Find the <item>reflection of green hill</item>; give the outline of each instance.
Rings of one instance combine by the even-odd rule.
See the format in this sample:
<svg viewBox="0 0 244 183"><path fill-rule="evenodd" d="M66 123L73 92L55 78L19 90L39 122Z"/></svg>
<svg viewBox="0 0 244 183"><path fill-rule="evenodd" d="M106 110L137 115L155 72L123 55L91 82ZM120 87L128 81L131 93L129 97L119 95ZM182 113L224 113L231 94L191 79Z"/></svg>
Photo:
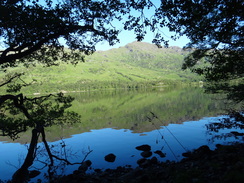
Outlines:
<svg viewBox="0 0 244 183"><path fill-rule="evenodd" d="M86 129L96 129L110 127L115 127L125 129L132 129L133 127L134 132L152 131L155 128L147 121L147 116L149 116L151 111L158 115L164 123L162 124L158 124L159 126L166 125L170 123L180 123L189 120L196 120L206 116L216 115L217 111L216 105L219 105L212 100L211 101L211 96L204 94L200 88L186 88L185 89L171 90L165 89L165 91L137 92L123 92L115 94L111 97L99 98L99 96L93 96L94 102L85 103L82 95L77 101L76 99L76 104L73 106L82 117L82 126ZM150 124L151 128L146 129L144 127Z"/></svg>
<svg viewBox="0 0 244 183"><path fill-rule="evenodd" d="M161 88L161 90L147 91L133 91L115 90L99 92L93 92L79 93L71 94L76 98L71 109L81 115L81 123L70 126L66 126L62 128L59 126L53 126L47 129L47 136L50 141L58 140L62 137L68 137L71 135L89 131L92 129L111 128L126 129L131 129L133 132L138 133L150 131L156 128L147 120L147 116L150 116L150 111L156 114L163 122L155 121L154 122L157 127L170 124L168 123L181 123L190 120L197 120L206 116L214 116L220 112L218 109L221 102L212 101L212 96L203 93L202 89L198 88L190 88L176 89L172 90L168 88ZM30 132L21 136L20 142L28 142L30 136Z"/></svg>

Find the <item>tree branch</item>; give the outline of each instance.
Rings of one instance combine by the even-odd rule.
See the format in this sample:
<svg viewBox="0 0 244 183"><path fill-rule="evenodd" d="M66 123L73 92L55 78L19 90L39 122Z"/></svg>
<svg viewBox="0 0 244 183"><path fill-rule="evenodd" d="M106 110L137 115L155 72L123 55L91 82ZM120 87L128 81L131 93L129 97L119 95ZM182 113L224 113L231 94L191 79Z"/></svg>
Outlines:
<svg viewBox="0 0 244 183"><path fill-rule="evenodd" d="M7 100L12 100L15 106L21 110L28 119L30 119L30 116L28 111L23 105L24 99L23 94L16 95L6 94L8 95L4 95L0 96L0 105L1 105Z"/></svg>
<svg viewBox="0 0 244 183"><path fill-rule="evenodd" d="M6 55L4 54L1 55L0 60L0 65L2 64L9 63L13 62L15 60L20 59L24 57L29 55L38 50L46 43L51 40L59 37L61 35L57 33L55 34L51 34L49 35L45 38L41 40L35 44L33 44L33 46L28 48L27 50L21 52L20 50L18 53Z"/></svg>
<svg viewBox="0 0 244 183"><path fill-rule="evenodd" d="M105 33L96 29L95 29L93 25L86 25L82 26L78 25L69 25L71 26L61 27L60 26L59 31L56 32L48 35L42 39L37 41L36 43L27 43L15 48L13 47L8 48L4 51L2 53L0 56L0 65L13 62L18 59L20 59L29 55L40 49L40 48L51 40L53 40L58 38L61 36L73 33L79 31L79 35L80 34L87 32L92 32L98 35L102 35L106 40L108 37ZM18 51L17 53L7 54L12 52L14 51Z"/></svg>
<svg viewBox="0 0 244 183"><path fill-rule="evenodd" d="M0 88L1 87L5 85L11 83L9 82L13 82L11 81L15 79L15 78L19 78L22 74L20 73L18 74L17 74L14 76L10 78L6 81L4 83L0 84Z"/></svg>

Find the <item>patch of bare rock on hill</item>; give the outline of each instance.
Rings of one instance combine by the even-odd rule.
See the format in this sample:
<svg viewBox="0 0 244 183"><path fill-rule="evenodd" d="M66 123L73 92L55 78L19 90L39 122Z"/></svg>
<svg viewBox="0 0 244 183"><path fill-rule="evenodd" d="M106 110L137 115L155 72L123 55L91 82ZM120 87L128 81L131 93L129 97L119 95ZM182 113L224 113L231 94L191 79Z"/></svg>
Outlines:
<svg viewBox="0 0 244 183"><path fill-rule="evenodd" d="M141 159L137 168L122 167L118 167L115 169L108 169L104 171L99 170L95 170L95 173L89 174L85 174L86 168L79 167L79 170L74 171L73 174L64 176L54 181L60 183L78 183L82 182L87 183L150 183L207 183L239 183L244 182L244 144L240 143L241 144L227 145L217 145L214 151L210 150L208 146L202 146L191 152L182 153L186 157L179 162L165 161L167 162L159 162L155 156L149 159ZM90 166L90 162L88 161L88 165Z"/></svg>

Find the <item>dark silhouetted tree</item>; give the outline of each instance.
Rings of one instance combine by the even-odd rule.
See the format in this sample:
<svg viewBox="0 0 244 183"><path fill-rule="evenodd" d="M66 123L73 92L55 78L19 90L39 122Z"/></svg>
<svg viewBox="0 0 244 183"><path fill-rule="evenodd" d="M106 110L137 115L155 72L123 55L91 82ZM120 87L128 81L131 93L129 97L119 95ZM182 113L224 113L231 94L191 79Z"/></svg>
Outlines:
<svg viewBox="0 0 244 183"><path fill-rule="evenodd" d="M185 1L173 0L162 1L161 7L157 11L156 16L159 20L162 18L161 24L168 27L177 33L175 37L185 35L191 40L185 47L192 49L192 53L187 56L183 65L183 69L190 68L192 71L205 76L208 81L214 81L216 82L237 79L239 79L239 85L228 85L224 84L219 87L214 87L215 91L220 89L229 92L229 97L239 102L243 100L244 93L243 86L244 68L244 51L243 47L244 41L243 37L244 33L244 14L243 10L244 6L244 2L239 0L219 0L215 1L199 0L195 1L189 0ZM206 63L205 67L199 67L201 61L202 62Z"/></svg>

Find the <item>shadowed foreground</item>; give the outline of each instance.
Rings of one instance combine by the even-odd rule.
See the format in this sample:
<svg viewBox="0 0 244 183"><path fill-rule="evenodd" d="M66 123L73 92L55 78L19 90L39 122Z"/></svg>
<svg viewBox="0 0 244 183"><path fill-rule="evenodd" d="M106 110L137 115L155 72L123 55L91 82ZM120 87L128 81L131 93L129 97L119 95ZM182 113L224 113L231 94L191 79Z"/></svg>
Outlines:
<svg viewBox="0 0 244 183"><path fill-rule="evenodd" d="M179 183L188 182L199 182L197 183L205 182L218 183L231 182L233 183L244 182L244 144L237 144L233 145L217 145L217 148L213 151L208 148L208 146L202 146L192 152L187 152L183 154L186 158L177 163L168 161L166 162L158 162L156 157L149 159L141 159L138 167L134 169L127 167L119 167L114 170L108 169L104 171L99 170L95 170L95 173L91 174L86 174L85 172L90 164L85 168L81 166L78 170L74 171L73 174L65 176L55 180L54 182L61 183L70 182L68 183L89 182L94 182L105 183L109 182L124 183L136 183L143 182L147 183L151 182L155 183L160 182L160 183L173 182Z"/></svg>

